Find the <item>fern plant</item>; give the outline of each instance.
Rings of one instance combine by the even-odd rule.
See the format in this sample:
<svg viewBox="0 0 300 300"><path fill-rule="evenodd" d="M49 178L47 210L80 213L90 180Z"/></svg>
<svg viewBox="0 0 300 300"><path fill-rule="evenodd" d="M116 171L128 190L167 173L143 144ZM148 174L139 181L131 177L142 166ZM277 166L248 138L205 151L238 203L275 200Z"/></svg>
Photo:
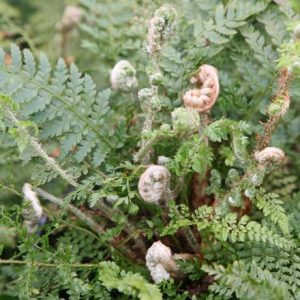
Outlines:
<svg viewBox="0 0 300 300"><path fill-rule="evenodd" d="M23 5L15 5L5 21L5 30L14 30L19 33L11 38L13 43L8 50L7 37L0 41L0 123L2 131L0 163L0 186L5 204L1 206L0 231L0 294L18 299L232 299L298 299L300 295L299 210L299 119L298 115L300 38L299 12L296 3L278 0L176 1L171 5L158 1L110 1L82 0L60 3L52 9L61 8L47 28L56 35L56 51L47 51L48 42L38 28L29 28L46 13L43 4L32 2L38 11L28 16L29 27L21 31L17 12L25 10Z"/></svg>

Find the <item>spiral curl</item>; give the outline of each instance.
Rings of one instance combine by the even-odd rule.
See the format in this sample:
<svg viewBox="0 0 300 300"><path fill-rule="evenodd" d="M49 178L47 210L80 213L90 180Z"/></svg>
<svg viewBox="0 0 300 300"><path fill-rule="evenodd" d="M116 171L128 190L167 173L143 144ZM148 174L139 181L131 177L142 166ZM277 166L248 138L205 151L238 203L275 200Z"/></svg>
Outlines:
<svg viewBox="0 0 300 300"><path fill-rule="evenodd" d="M285 160L285 154L281 149L274 147L268 147L259 152L255 152L254 155L255 160L261 165L264 166L268 164L279 164L284 162Z"/></svg>
<svg viewBox="0 0 300 300"><path fill-rule="evenodd" d="M170 173L166 167L157 165L150 165L142 175L140 178L138 185L138 190L140 194L144 201L152 203L158 204L163 201L167 201L170 196L170 177L171 177Z"/></svg>
<svg viewBox="0 0 300 300"><path fill-rule="evenodd" d="M155 283L159 283L164 280L168 280L170 277L170 273L178 270L177 266L174 259L170 248L164 245L161 241L158 241L153 243L151 247L148 250L146 256L146 265L150 272L151 276Z"/></svg>
<svg viewBox="0 0 300 300"><path fill-rule="evenodd" d="M218 73L216 68L210 65L202 65L199 69L197 75L191 78L191 83L198 85L199 87L190 90L185 93L183 97L183 102L186 107L196 109L200 113L208 113L215 103L218 97L220 88L219 84Z"/></svg>
<svg viewBox="0 0 300 300"><path fill-rule="evenodd" d="M172 119L172 125L175 133L177 134L184 135L196 132L199 128L200 124L200 119L199 115L195 109L187 108L183 107L179 107L174 110L171 115Z"/></svg>
<svg viewBox="0 0 300 300"><path fill-rule="evenodd" d="M138 84L138 82L136 76L136 71L132 65L126 60L120 60L114 67L111 72L110 79L111 84L113 89L125 93L129 93L133 91L137 88Z"/></svg>
<svg viewBox="0 0 300 300"><path fill-rule="evenodd" d="M82 12L80 8L76 6L70 5L69 5L65 7L64 13L60 23L58 25L59 29L60 29L63 31L70 31L76 27L79 24L82 17Z"/></svg>
<svg viewBox="0 0 300 300"><path fill-rule="evenodd" d="M177 20L177 14L175 9L171 5L166 4L161 7L154 13L154 17L150 21L147 38L148 44L147 49L150 54L157 54L161 49L165 41L170 35L174 30Z"/></svg>
<svg viewBox="0 0 300 300"><path fill-rule="evenodd" d="M43 209L38 198L36 193L33 189L31 185L29 183L25 183L22 189L22 192L24 196L24 200L29 203L29 207L23 210L23 212L24 224L27 229L28 234L29 233L33 233L36 231L37 227L43 219Z"/></svg>

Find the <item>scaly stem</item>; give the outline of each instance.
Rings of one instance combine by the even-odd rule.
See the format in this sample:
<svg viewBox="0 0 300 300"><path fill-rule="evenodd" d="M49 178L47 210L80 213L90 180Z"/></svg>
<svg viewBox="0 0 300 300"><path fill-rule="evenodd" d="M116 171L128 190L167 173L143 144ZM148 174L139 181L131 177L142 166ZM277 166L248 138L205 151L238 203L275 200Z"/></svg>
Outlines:
<svg viewBox="0 0 300 300"><path fill-rule="evenodd" d="M199 130L199 134L200 138L201 138L203 130L209 125L210 121L208 113L199 113L200 117L200 122L201 124ZM204 140L207 145L208 145L209 141L208 137L205 137Z"/></svg>
<svg viewBox="0 0 300 300"><path fill-rule="evenodd" d="M256 150L261 151L269 145L272 138L274 132L278 124L282 117L286 112L288 108L290 99L289 96L289 90L291 83L292 79L292 75L287 69L283 69L280 73L279 82L279 86L278 91L273 101L275 104L278 100L282 102L281 105L282 106L279 112L273 115L270 115L269 120L264 125L264 131L263 135L258 138Z"/></svg>

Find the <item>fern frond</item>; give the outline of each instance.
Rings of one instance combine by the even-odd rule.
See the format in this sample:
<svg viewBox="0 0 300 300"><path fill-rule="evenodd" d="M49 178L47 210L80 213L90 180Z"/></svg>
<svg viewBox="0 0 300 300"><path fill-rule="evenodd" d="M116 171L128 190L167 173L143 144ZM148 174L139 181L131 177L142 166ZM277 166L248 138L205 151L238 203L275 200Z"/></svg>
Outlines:
<svg viewBox="0 0 300 300"><path fill-rule="evenodd" d="M271 46L267 45L266 44L264 36L259 33L252 25L248 25L241 28L240 29L241 34L245 37L245 39L249 46L253 51L256 59L260 62L264 62L265 65L267 61L268 62L267 66L264 66L264 68L268 67L270 69L275 68L272 64L277 57L275 52L274 51Z"/></svg>
<svg viewBox="0 0 300 300"><path fill-rule="evenodd" d="M280 200L278 195L274 193L270 193L266 194L265 195L264 190L260 190L256 195L255 198L254 203L259 209L263 211L263 214L267 217L269 217L271 221L275 224L277 224L283 233L285 235L289 235L289 226L288 217L283 207L283 202Z"/></svg>
<svg viewBox="0 0 300 300"><path fill-rule="evenodd" d="M212 217L213 208L205 205L199 208L192 214L188 216L186 206L182 205L174 208L170 216L172 217L170 224L163 230L162 235L171 235L181 228L188 227L194 225L196 226L200 233L204 230L213 235L218 241L228 241L232 243L249 241L252 242L258 242L265 243L284 249L291 249L295 247L295 244L293 240L283 237L257 222L249 220L249 216L243 216L239 221L236 213L229 213L223 218L216 216Z"/></svg>
<svg viewBox="0 0 300 300"><path fill-rule="evenodd" d="M0 70L0 92L12 98L20 107L19 112L22 119L33 119L40 129L40 139L49 141L58 141L60 145L61 155L60 159L64 159L75 150L74 158L78 163L88 158L94 166L99 166L105 158L109 150L114 149L120 141L116 138L112 137L114 132L110 125L112 121L112 114L108 101L110 94L109 90L97 92L95 84L89 75L83 75L73 63L68 70L64 61L59 59L53 72L46 55L41 55L37 63L30 50L25 49L22 53L17 46L13 45L11 49L12 64L7 66L4 62L5 51L0 50L1 63Z"/></svg>
<svg viewBox="0 0 300 300"><path fill-rule="evenodd" d="M219 44L223 44L229 42L237 33L237 29L242 26L245 25L245 21L251 16L263 11L268 5L267 1L240 1L236 0L231 2L226 8L220 3L216 8L215 13L215 17L207 21L201 22L195 24L195 36L198 40L202 36L208 40L212 43Z"/></svg>
<svg viewBox="0 0 300 300"><path fill-rule="evenodd" d="M288 37L286 32L285 17L283 13L279 10L277 6L273 5L272 5L257 17L257 20L263 24L264 24L265 28L266 31L271 38L274 45L279 46L283 43L287 41Z"/></svg>
<svg viewBox="0 0 300 300"><path fill-rule="evenodd" d="M234 295L240 299L262 299L279 300L290 299L291 296L288 290L288 285L274 278L270 272L261 268L253 261L249 266L242 261L235 261L232 265L228 265L226 268L221 265L213 264L212 266L204 265L202 269L212 275L216 281L210 288L212 292L221 296L225 299L230 299Z"/></svg>
<svg viewBox="0 0 300 300"><path fill-rule="evenodd" d="M105 287L109 290L116 289L120 292L132 296L137 296L141 300L150 300L154 299L161 300L162 296L157 286L149 283L138 273L127 272L121 269L113 262L100 262L99 278Z"/></svg>

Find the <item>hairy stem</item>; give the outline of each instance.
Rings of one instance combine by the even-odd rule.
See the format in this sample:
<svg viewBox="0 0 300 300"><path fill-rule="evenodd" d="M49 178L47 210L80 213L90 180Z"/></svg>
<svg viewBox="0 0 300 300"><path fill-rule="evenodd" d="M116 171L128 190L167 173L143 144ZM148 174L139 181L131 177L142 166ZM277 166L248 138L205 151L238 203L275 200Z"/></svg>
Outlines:
<svg viewBox="0 0 300 300"><path fill-rule="evenodd" d="M142 141L142 143L141 147L138 152L134 155L134 160L135 162L142 161L147 155L150 151L152 147L161 137L161 136L159 133L157 134L149 139L150 140L146 140Z"/></svg>
<svg viewBox="0 0 300 300"><path fill-rule="evenodd" d="M144 164L148 164L150 160L150 155L153 143L148 143L146 139L144 137L141 142L141 148L139 152L141 152L141 156L143 156L138 159L136 157L134 158L136 162L137 161L143 159ZM152 127L154 116L152 109L149 109L144 123L142 132L144 133L145 132L149 133L152 129Z"/></svg>
<svg viewBox="0 0 300 300"><path fill-rule="evenodd" d="M261 151L269 145L275 130L277 128L278 124L282 117L286 112L289 105L289 90L291 83L292 79L292 75L287 69L283 69L280 73L279 82L279 86L278 91L273 101L274 103L278 100L283 100L284 102L280 112L274 115L270 115L269 120L264 125L264 130L263 135L258 138L256 150Z"/></svg>
<svg viewBox="0 0 300 300"><path fill-rule="evenodd" d="M200 138L201 138L203 130L209 125L210 121L208 113L202 113L198 114L200 115L200 120L201 124L199 130L199 134ZM208 146L209 141L208 137L204 137L204 141Z"/></svg>

